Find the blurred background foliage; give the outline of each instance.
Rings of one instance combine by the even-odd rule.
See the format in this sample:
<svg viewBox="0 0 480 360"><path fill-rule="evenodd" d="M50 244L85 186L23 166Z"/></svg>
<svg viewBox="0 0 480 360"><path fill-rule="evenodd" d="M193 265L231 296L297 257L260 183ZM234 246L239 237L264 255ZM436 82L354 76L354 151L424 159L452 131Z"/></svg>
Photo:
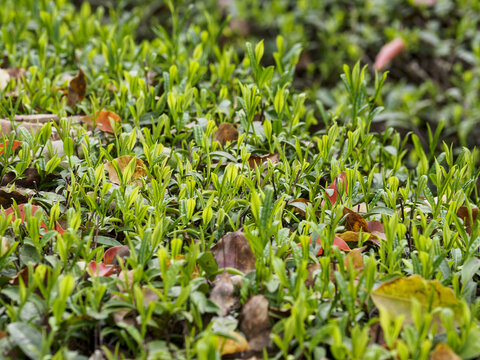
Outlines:
<svg viewBox="0 0 480 360"><path fill-rule="evenodd" d="M479 100L480 34L477 30L480 17L480 2L473 0L439 0L432 6L415 4L414 0L262 0L177 0L172 3L183 22L201 29L223 23L227 24L219 41L220 45L233 45L239 58L245 53L245 41L265 41L265 55L262 61L267 65L274 64L273 54L276 49L276 39L279 34L284 37L287 49L300 45L302 50L295 74L295 87L308 93L307 104L320 119L319 104L334 114L339 114L346 95L340 77L344 63L351 66L358 61L369 66L370 75L374 76L372 64L381 47L392 39L400 37L406 42L406 49L388 66L389 75L379 102L386 110L375 119L374 130L381 130L393 126L403 133L414 131L427 148L429 126L434 131L441 123L443 127L440 139L453 143L458 152L461 146L473 147L480 144L480 104ZM122 31L131 31L136 41L156 39L160 26L170 33L174 26L167 2L154 0L89 0L93 13L101 12L119 23ZM320 123L309 128L313 133L325 125ZM83 0L74 0L74 4L81 12ZM32 1L32 6L37 7L49 1ZM56 1L67 6L73 6L65 1Z"/></svg>

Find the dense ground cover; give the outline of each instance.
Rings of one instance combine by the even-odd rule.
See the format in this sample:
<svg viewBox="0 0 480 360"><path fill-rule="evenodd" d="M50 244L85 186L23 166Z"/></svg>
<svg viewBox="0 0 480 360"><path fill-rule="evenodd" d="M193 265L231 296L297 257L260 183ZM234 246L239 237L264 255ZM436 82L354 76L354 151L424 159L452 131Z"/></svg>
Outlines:
<svg viewBox="0 0 480 360"><path fill-rule="evenodd" d="M0 74L1 149L0 228L0 358L86 358L211 359L292 358L379 359L474 358L480 356L478 284L480 233L478 225L478 154L469 135L478 123L477 35L468 30L476 23L475 2L440 1L433 7L397 1L366 2L362 8L340 2L220 2L188 3L122 2L108 8L104 2L81 3L64 1L6 0L0 8L3 68ZM408 49L392 65L392 76L374 72L364 64L402 28ZM401 65L425 60L423 40L435 41L424 27L443 31L435 52L445 43L458 51L433 55L423 65L425 78L419 80ZM433 73L446 61L453 68L437 78ZM397 19L405 16L408 31Z"/></svg>

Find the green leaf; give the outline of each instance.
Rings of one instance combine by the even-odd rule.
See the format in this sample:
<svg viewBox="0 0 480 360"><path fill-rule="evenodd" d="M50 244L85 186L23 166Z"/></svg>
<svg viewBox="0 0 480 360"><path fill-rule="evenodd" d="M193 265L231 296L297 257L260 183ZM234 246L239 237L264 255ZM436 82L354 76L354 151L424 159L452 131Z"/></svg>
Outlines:
<svg viewBox="0 0 480 360"><path fill-rule="evenodd" d="M38 330L34 328L30 325L26 323L20 322L15 322L7 325L7 330L9 334L12 341L23 351L25 355L32 359L38 359L39 357L42 346L42 334Z"/></svg>

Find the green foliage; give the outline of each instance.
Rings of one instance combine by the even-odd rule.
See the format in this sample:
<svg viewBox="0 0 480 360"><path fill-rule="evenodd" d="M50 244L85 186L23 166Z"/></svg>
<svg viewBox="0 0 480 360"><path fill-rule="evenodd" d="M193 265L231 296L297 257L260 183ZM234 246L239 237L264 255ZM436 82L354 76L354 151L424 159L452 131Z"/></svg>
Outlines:
<svg viewBox="0 0 480 360"><path fill-rule="evenodd" d="M0 8L1 37L6 66L26 68L25 77L10 81L0 95L1 114L16 130L3 136L0 164L2 180L11 175L16 185L1 186L11 204L2 203L0 222L0 348L4 357L86 359L100 350L106 358L185 359L220 359L219 343L243 328L245 304L255 295L263 294L269 306L267 337L271 345L254 353L261 358L333 358L337 359L428 358L437 343L445 343L463 358L479 357L479 303L476 296L479 271L478 180L478 150L452 145L444 136L447 130L458 136L458 144L468 145L466 135L477 121L477 80L458 58L475 60L474 36L469 29L477 23L471 2L462 2L451 14L455 25L441 30L453 38L453 88L441 94L432 75L411 92L411 77L400 83L398 73L373 75L364 60L386 39L411 36L409 61L422 52L422 41L435 41L442 60L444 39L433 31L450 15L451 3L444 0L432 10L398 2L367 2L360 7L330 1L234 1L238 16L252 22L262 18L259 31L246 39L234 35L233 19L223 19L214 1L190 6L188 1L168 1L159 8L161 25L148 15L157 2L147 1L132 9L128 0L107 8L84 3L78 8L68 1L6 0ZM410 301L411 322L376 308L369 295L381 282L417 274L451 289L461 308L458 312ZM224 270L215 248L232 232L242 233L254 258L255 270L246 273L230 264L241 251L224 250L225 271L236 281L232 295L237 301L226 317L212 295ZM364 218L383 224L382 239L371 242L368 233L350 247L365 247L354 265L350 254L339 250L337 236L349 229L344 208L360 209ZM69 110L63 91L80 68L85 72L88 84L85 99ZM101 110L115 111L123 121L111 121L112 133L102 133L70 115L92 115ZM52 113L58 117L32 132L18 124L16 114ZM399 24L398 11L412 25L419 16L430 17L425 32ZM9 195L23 179L34 193L26 202ZM423 98L427 95L433 98L458 98L469 107L457 107L449 100L435 108ZM222 142L218 134L222 124L232 124L239 134ZM123 245L129 255L107 262L107 250ZM301 74L301 53L315 58ZM394 130L399 115L409 132ZM424 133L413 131L423 122L431 124ZM128 160L124 167L118 159L125 155ZM107 169L110 161L117 182ZM374 334L383 333L384 345ZM376 125L388 119L384 130ZM458 122L464 111L466 124ZM274 28L275 36L262 31ZM23 142L14 150L14 139ZM28 178L36 170L34 184ZM145 29L144 19L154 30ZM431 118L446 120L437 124Z"/></svg>

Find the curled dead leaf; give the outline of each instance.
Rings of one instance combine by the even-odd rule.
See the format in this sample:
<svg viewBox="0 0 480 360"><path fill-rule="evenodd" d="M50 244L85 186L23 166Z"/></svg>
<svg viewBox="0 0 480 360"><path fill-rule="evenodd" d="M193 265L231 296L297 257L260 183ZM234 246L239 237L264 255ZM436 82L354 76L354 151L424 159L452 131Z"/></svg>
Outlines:
<svg viewBox="0 0 480 360"><path fill-rule="evenodd" d="M358 213L351 210L346 207L343 208L343 213L346 217L346 223L345 227L347 231L361 232L369 232L368 224L367 223L365 219Z"/></svg>
<svg viewBox="0 0 480 360"><path fill-rule="evenodd" d="M218 141L223 147L227 142L232 142L237 140L239 135L238 130L230 123L221 123L218 128L213 137L213 141Z"/></svg>
<svg viewBox="0 0 480 360"><path fill-rule="evenodd" d="M27 203L30 198L35 194L34 190L17 187L15 188L0 187L0 206L6 208L11 207L14 200L18 204L22 204Z"/></svg>
<svg viewBox="0 0 480 360"><path fill-rule="evenodd" d="M80 68L77 75L70 81L67 93L67 104L70 108L74 108L76 104L84 99L86 92L87 84L84 72Z"/></svg>

